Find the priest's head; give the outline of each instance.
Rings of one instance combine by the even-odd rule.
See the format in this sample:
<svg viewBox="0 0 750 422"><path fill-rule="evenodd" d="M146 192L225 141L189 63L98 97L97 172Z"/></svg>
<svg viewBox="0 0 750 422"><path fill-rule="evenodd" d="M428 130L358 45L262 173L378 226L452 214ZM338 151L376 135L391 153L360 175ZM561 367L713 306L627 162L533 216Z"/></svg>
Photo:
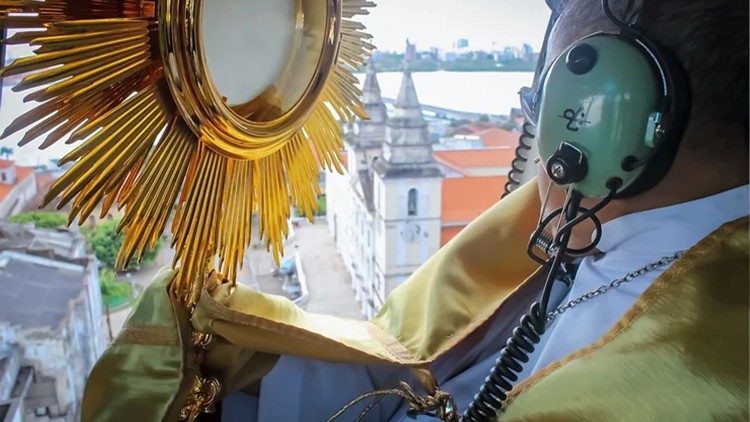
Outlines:
<svg viewBox="0 0 750 422"><path fill-rule="evenodd" d="M609 0L614 13L625 18L637 13L639 27L649 37L664 46L679 60L689 79L692 102L689 120L672 167L664 178L654 187L632 198L615 200L597 215L605 222L622 215L684 202L712 195L748 183L748 2L739 0ZM618 34L620 29L605 15L600 0L569 0L551 32L547 56L547 66L571 44L585 36L600 32ZM573 235L570 246L579 247L589 243L592 227L582 224ZM565 197L563 189L553 185L548 202L547 213L561 207ZM546 197L549 180L540 162L539 190L542 197ZM597 199L584 201L584 206L596 203Z"/></svg>

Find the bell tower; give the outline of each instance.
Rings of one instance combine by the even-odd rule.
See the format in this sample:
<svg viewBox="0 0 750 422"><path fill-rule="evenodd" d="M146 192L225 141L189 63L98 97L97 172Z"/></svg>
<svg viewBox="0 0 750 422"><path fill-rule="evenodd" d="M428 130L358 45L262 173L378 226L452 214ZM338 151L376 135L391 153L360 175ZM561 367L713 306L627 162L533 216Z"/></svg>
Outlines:
<svg viewBox="0 0 750 422"><path fill-rule="evenodd" d="M382 158L376 161L374 167L374 193L376 216L376 285L383 298L440 248L442 173L433 158L427 123L423 116L411 72L407 66L393 110L387 121L385 141L382 147Z"/></svg>
<svg viewBox="0 0 750 422"><path fill-rule="evenodd" d="M366 75L362 90L362 97L364 109L369 119L359 119L352 125L350 130L345 136L346 149L348 157L348 172L352 175L358 175L361 170L370 172L374 161L382 155L382 148L386 135L386 123L388 118L386 106L382 98L374 61L370 60L366 67Z"/></svg>

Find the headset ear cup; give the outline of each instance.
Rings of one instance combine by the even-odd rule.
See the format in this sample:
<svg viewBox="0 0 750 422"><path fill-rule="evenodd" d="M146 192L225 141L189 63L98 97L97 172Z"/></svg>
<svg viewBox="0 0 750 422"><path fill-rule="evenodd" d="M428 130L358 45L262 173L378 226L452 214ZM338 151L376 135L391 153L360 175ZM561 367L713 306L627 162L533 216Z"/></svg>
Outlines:
<svg viewBox="0 0 750 422"><path fill-rule="evenodd" d="M659 47L657 53L661 57L662 65L667 67L672 86L671 90L673 98L669 99L670 109L664 120L665 132L663 141L646 166L640 176L625 189L616 195L614 199L623 199L633 197L643 193L655 187L669 172L677 154L689 120L691 111L691 89L688 75L684 68L676 57Z"/></svg>
<svg viewBox="0 0 750 422"><path fill-rule="evenodd" d="M633 41L631 37L613 34L597 33L580 39L561 52L551 64L546 75L540 100L538 125L539 129L538 143L540 154L545 166L559 153L560 146L566 143L582 151L588 161L588 173L570 184L586 197L603 197L610 194L605 182L615 177L623 180L623 190L635 182L657 150L649 140L650 121L655 112L670 109L661 102L667 92L651 55L646 54L642 45ZM625 165L630 159L635 161L632 166ZM567 179L558 176L558 184ZM558 174L561 168L558 162Z"/></svg>

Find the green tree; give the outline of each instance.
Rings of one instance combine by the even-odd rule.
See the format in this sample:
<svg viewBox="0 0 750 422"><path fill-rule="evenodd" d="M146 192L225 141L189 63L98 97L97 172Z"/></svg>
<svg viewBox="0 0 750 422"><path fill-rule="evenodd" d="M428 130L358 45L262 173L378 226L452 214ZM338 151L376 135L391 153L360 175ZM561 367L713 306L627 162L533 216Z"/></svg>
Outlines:
<svg viewBox="0 0 750 422"><path fill-rule="evenodd" d="M108 306L112 306L126 302L130 300L132 296L131 286L126 283L118 282L113 271L108 269L100 270L100 287L103 299Z"/></svg>
<svg viewBox="0 0 750 422"><path fill-rule="evenodd" d="M326 195L322 195L318 196L317 201L318 207L316 215L321 216L325 216L327 212L327 199Z"/></svg>
<svg viewBox="0 0 750 422"><path fill-rule="evenodd" d="M315 216L325 216L327 212L327 202L326 195L322 194L317 197L317 209L315 212ZM294 214L298 217L305 217L304 212L300 209L296 209Z"/></svg>
<svg viewBox="0 0 750 422"><path fill-rule="evenodd" d="M509 120L509 121L500 125L501 128L510 131L519 131L519 125L514 122L513 120Z"/></svg>
<svg viewBox="0 0 750 422"><path fill-rule="evenodd" d="M116 257L123 240L123 234L117 233L116 228L120 221L119 219L111 219L113 220L104 221L97 225L93 230L86 232L86 236L93 251L99 261L105 265L108 269L113 270L115 266ZM158 252L161 242L157 242L155 248L144 253L143 262L147 263L154 261Z"/></svg>
<svg viewBox="0 0 750 422"><path fill-rule="evenodd" d="M34 223L35 227L40 228L57 228L65 226L67 222L66 216L62 213L42 211L33 211L31 212L27 212L15 215L10 218L10 221L17 223Z"/></svg>

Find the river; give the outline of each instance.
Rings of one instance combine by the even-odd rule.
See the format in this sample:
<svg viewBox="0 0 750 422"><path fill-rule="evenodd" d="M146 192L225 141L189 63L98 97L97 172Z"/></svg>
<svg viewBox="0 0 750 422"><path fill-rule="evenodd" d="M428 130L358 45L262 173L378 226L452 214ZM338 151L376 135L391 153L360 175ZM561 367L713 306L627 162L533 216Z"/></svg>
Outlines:
<svg viewBox="0 0 750 422"><path fill-rule="evenodd" d="M520 87L531 83L533 73L519 72L442 72L413 73L414 82L420 101L424 104L445 108L476 113L499 114L508 114L511 108L519 106L517 93ZM23 164L30 165L48 164L51 160L58 159L73 147L60 142L43 151L37 149L41 139L21 148L15 146L22 137L22 133L16 133L0 142L0 146L8 146L14 148L15 152L13 158ZM4 130L14 119L32 107L35 103L23 103L24 94L13 92L9 86L3 86L0 107L0 129ZM387 98L396 98L402 79L402 74L398 72L385 72L378 74L382 95ZM364 80L364 74L357 75L360 80Z"/></svg>
<svg viewBox="0 0 750 422"><path fill-rule="evenodd" d="M413 73L413 79L419 100L423 104L461 111L501 115L507 115L513 107L519 107L518 91L522 86L531 85L533 78L533 73L527 72L450 72L440 71L436 72ZM401 72L385 72L377 74L383 97L395 99L398 93L403 77ZM358 75L360 80L364 80L364 75Z"/></svg>

